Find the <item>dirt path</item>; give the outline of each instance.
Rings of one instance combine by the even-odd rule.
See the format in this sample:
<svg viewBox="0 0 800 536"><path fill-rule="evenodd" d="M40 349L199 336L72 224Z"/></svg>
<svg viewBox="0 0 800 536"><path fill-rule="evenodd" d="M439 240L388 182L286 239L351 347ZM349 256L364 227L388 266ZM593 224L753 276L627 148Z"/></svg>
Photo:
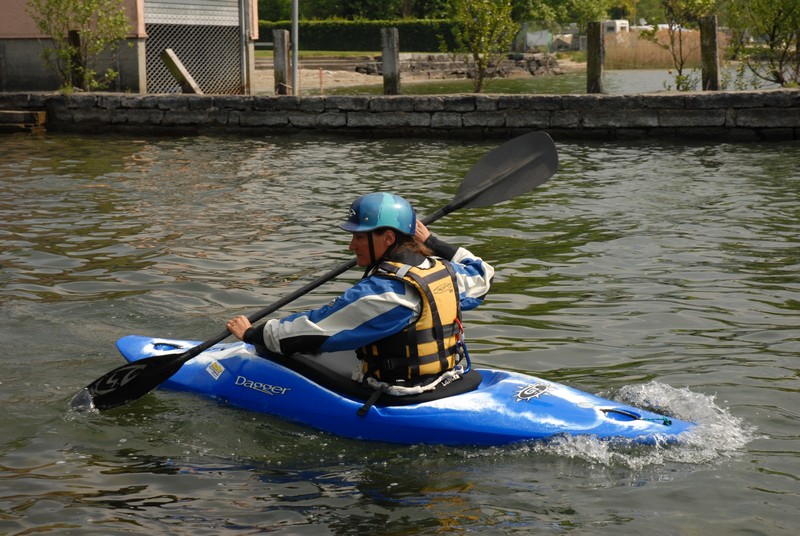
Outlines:
<svg viewBox="0 0 800 536"><path fill-rule="evenodd" d="M368 75L352 71L299 69L298 73L300 80L300 94L312 92L319 93L321 87L323 94L325 89L347 86L370 85L383 85L383 77L376 75ZM274 94L274 73L272 69L257 69L255 72L254 89L255 94ZM402 77L402 82L411 81L406 77Z"/></svg>

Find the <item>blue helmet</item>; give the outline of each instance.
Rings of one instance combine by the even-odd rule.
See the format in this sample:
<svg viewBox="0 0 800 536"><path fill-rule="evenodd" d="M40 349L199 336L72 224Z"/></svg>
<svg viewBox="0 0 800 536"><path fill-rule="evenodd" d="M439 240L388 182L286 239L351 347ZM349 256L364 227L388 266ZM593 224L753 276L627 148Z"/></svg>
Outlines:
<svg viewBox="0 0 800 536"><path fill-rule="evenodd" d="M406 235L413 235L416 227L416 216L413 207L402 197L388 193L370 193L360 197L351 204L347 221L339 226L346 231L353 232L370 232L377 229L389 228Z"/></svg>

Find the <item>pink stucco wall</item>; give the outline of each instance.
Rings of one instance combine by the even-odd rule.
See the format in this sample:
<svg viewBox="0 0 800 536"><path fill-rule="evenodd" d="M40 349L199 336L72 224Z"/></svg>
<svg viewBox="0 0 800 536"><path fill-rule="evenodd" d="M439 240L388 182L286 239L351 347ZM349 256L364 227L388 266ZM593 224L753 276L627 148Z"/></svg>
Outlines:
<svg viewBox="0 0 800 536"><path fill-rule="evenodd" d="M35 38L46 37L39 32L34 21L28 13L27 8L28 0L3 0L3 15L0 19L0 39L29 38ZM144 37L143 0L121 0L133 29L129 37Z"/></svg>

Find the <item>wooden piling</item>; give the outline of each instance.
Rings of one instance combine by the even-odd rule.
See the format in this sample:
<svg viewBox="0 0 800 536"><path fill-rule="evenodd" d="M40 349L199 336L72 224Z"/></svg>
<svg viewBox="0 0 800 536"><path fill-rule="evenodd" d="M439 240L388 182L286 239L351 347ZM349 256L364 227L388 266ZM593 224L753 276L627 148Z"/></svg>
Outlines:
<svg viewBox="0 0 800 536"><path fill-rule="evenodd" d="M289 94L289 66L290 32L286 30L273 30L273 54L274 76L274 91L276 95L285 95Z"/></svg>
<svg viewBox="0 0 800 536"><path fill-rule="evenodd" d="M720 88L719 57L717 33L717 15L710 15L705 17L701 18L700 22L702 77L702 89L706 91L718 91Z"/></svg>
<svg viewBox="0 0 800 536"><path fill-rule="evenodd" d="M396 95L400 94L400 73L399 50L399 32L397 28L381 28L382 50L382 66L384 85L384 95Z"/></svg>
<svg viewBox="0 0 800 536"><path fill-rule="evenodd" d="M603 93L604 55L604 35L602 23L598 21L589 23L587 34L587 93Z"/></svg>

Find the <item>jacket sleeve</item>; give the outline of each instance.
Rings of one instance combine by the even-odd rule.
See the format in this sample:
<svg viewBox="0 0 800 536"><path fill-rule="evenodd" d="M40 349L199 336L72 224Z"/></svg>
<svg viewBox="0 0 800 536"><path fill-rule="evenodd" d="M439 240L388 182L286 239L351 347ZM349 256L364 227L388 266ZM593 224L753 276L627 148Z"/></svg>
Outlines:
<svg viewBox="0 0 800 536"><path fill-rule="evenodd" d="M482 303L485 296L490 290L495 271L493 267L463 247L454 246L445 242L431 234L425 243L437 256L450 261L456 273L459 289L459 294L462 310L474 309Z"/></svg>
<svg viewBox="0 0 800 536"><path fill-rule="evenodd" d="M316 310L294 314L280 319L272 319L261 325L250 329L245 335L245 341L266 347L269 351L281 354L328 352L347 350L353 350L398 332L415 320L421 310L419 294L412 288L399 281L382 277L368 277L360 281L331 303Z"/></svg>

